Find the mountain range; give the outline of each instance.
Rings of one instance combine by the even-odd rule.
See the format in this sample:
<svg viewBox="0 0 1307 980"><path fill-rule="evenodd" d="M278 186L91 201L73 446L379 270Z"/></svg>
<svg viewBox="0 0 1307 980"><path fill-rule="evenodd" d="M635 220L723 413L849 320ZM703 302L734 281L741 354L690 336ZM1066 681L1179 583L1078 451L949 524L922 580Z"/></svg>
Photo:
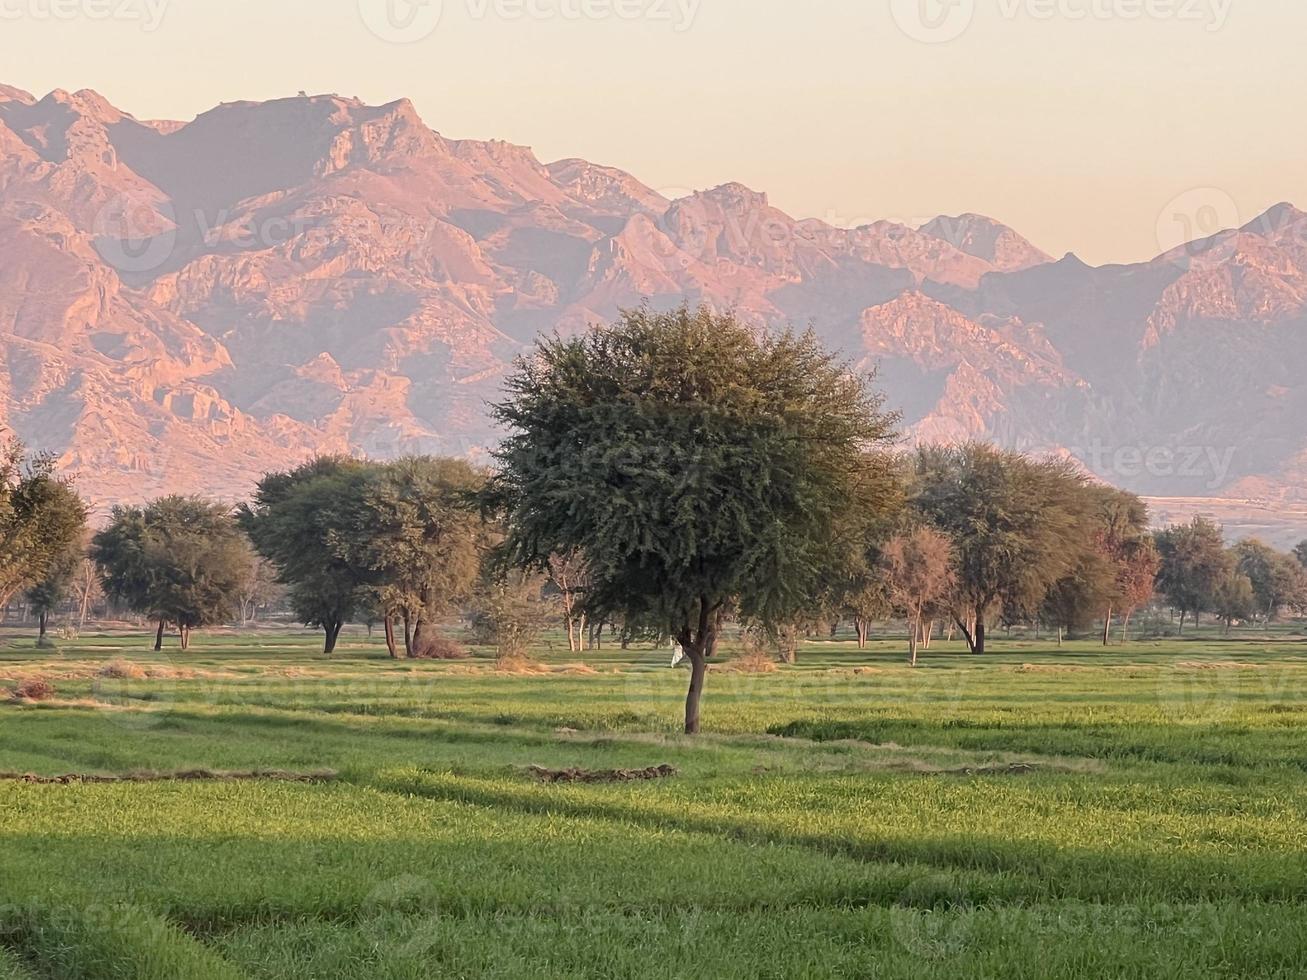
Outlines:
<svg viewBox="0 0 1307 980"><path fill-rule="evenodd" d="M417 451L483 456L497 438L486 412L507 370L543 331L578 332L637 304L707 303L761 325L809 326L862 369L875 369L891 406L903 413L905 442L989 439L1018 449L1072 455L1100 478L1155 498L1162 516L1203 509L1283 541L1307 535L1307 214L1283 203L1250 223L1135 264L1091 267L1070 254L1058 261L1000 222L978 215L942 216L917 227L883 221L853 229L789 217L760 193L734 183L690 195L662 193L621 170L573 158L544 164L522 145L446 138L427 126L407 99L378 107L332 95L222 104L190 122L139 120L92 91L33 94L0 85L0 426L53 453L99 507L177 490L241 499L261 473L328 451L390 456Z"/></svg>

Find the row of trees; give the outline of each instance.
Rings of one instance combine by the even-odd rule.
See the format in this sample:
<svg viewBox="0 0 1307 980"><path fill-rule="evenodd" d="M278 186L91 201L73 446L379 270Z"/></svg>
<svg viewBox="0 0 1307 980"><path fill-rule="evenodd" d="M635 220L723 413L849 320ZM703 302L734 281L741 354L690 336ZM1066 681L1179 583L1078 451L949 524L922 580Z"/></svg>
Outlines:
<svg viewBox="0 0 1307 980"><path fill-rule="evenodd" d="M1187 524L1170 527L1156 536L1161 559L1157 588L1180 617L1180 630L1191 615L1197 620L1202 613L1212 613L1230 629L1235 622L1260 619L1268 623L1283 610L1307 611L1307 542L1300 544L1293 554L1280 553L1258 540L1245 540L1227 549L1221 528L1199 516Z"/></svg>
<svg viewBox="0 0 1307 980"><path fill-rule="evenodd" d="M249 503L234 510L196 498L168 497L143 507L118 507L90 547L107 592L158 622L157 643L174 623L186 648L192 629L227 619L260 572L274 574L299 620L323 629L328 653L348 621L382 622L391 656L425 654L442 619L469 609L478 632L508 652L525 647L552 595L565 611L570 645L584 647L586 624L616 624L624 638L675 639L690 663L685 730L697 732L707 665L728 618L771 636L791 658L799 635L817 621L852 620L865 644L869 623L895 612L909 622L911 660L941 622L961 633L974 653L984 654L994 624L1035 623L1064 632L1102 623L1104 641L1160 588L1182 618L1211 611L1229 623L1303 602L1302 565L1253 541L1227 551L1218 528L1201 520L1154 535L1138 497L1091 482L1068 461L1034 458L980 444L896 452L896 419L869 384L821 348L812 334L763 334L726 315L684 308L666 313L634 310L612 328L543 342L509 379L506 400L494 410L507 433L489 473L457 460L421 457L383 463L329 456L263 479ZM69 486L51 476L47 461L24 464L20 453L8 462L8 499L14 514L11 551L34 549L13 589L36 589L81 532L86 514ZM73 538L59 528L57 498L72 509Z"/></svg>
<svg viewBox="0 0 1307 980"><path fill-rule="evenodd" d="M1233 622L1246 588L1269 614L1292 599L1287 560L1252 542L1220 554L1219 573L1194 586L1200 556L1172 549L1185 535L1210 532L1203 522L1154 536L1139 498L1092 482L1068 461L1030 458L982 444L924 448L903 458L892 453L897 421L867 383L822 349L811 334L764 335L729 316L685 308L665 313L635 310L610 329L545 342L521 364L496 415L507 431L485 499L504 526L503 560L512 567L544 572L562 556L583 556L587 579L568 606L573 614L622 623L625 630L676 638L692 667L685 712L686 732L698 731L706 667L727 614L775 636L786 649L803 624L834 615L852 618L864 643L867 623L893 609L908 619L912 659L938 619L960 630L974 653L985 653L988 629L997 622L1044 622L1062 631L1101 621L1105 643L1117 615L1123 627L1159 586L1184 614L1212 608Z"/></svg>

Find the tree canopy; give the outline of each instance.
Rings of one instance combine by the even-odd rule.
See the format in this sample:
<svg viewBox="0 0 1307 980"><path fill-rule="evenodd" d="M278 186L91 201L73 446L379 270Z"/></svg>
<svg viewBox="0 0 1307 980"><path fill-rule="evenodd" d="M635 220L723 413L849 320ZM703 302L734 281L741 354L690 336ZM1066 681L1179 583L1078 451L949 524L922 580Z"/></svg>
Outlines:
<svg viewBox="0 0 1307 980"><path fill-rule="evenodd" d="M288 587L290 603L297 617L306 625L323 629L325 635L324 652L333 653L343 625L353 617L365 601L371 571L350 558L350 535L359 533L357 504L369 475L369 464L348 457L322 456L286 472L269 473L259 482L251 502L238 509L238 520L258 552L276 567L280 581Z"/></svg>
<svg viewBox="0 0 1307 980"><path fill-rule="evenodd" d="M1182 632L1187 618L1212 609L1215 603L1217 587L1231 574L1232 558L1226 549L1222 529L1207 519L1198 515L1189 524L1172 526L1157 534L1156 539L1160 563L1157 580L1158 589L1181 615L1180 628Z"/></svg>
<svg viewBox="0 0 1307 980"><path fill-rule="evenodd" d="M0 605L6 604L17 594L41 583L59 570L55 566L65 558L67 550L80 540L86 521L86 507L71 484L55 474L54 458L47 454L29 455L21 442L13 439L0 447Z"/></svg>
<svg viewBox="0 0 1307 980"><path fill-rule="evenodd" d="M871 451L889 445L896 421L865 382L823 349L811 334L756 332L729 314L683 308L664 313L643 309L627 313L610 329L545 340L507 382L508 398L494 412L508 433L496 455L499 465L487 499L506 519L505 551L511 565L544 570L553 554L585 553L590 579L584 602L588 612L678 639L692 665L686 705L686 732L699 730L699 700L720 609L731 600L747 620L778 624L803 609L841 547L840 534L856 521L873 521L894 495L891 465Z"/></svg>
<svg viewBox="0 0 1307 980"><path fill-rule="evenodd" d="M158 620L156 649L160 648L167 623L177 624L182 650L189 649L191 630L227 620L233 615L251 565L249 545L241 533L228 506L196 497L168 496L144 506L115 506L109 524L92 539L92 556L100 568L105 591L139 614Z"/></svg>
<svg viewBox="0 0 1307 980"><path fill-rule="evenodd" d="M974 443L956 447L924 447L916 454L912 474L911 501L924 520L951 539L957 560L958 600L968 615L958 620L973 652L985 653L987 621L1000 611L1011 617L1035 614L1054 585L1077 567L1084 555L1092 503L1084 478L1065 460L1034 459L985 444Z"/></svg>

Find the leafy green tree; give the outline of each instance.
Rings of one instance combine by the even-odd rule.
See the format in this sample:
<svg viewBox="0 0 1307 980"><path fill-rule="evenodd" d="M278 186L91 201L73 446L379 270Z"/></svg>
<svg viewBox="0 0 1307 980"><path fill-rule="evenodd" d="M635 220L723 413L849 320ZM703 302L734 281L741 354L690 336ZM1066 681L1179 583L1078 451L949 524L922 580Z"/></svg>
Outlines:
<svg viewBox="0 0 1307 980"><path fill-rule="evenodd" d="M162 649L163 636L169 622L177 625L182 650L189 649L192 630L225 621L233 616L251 566L250 546L239 529L229 507L197 497L171 496L156 500L145 506L115 506L109 524L92 539L92 556L100 569L105 592L125 603L133 611L158 621L155 649Z"/></svg>
<svg viewBox="0 0 1307 980"><path fill-rule="evenodd" d="M52 560L41 579L28 589L27 598L38 619L39 627L38 646L46 646L50 614L67 598L72 589L74 579L81 568L84 556L80 534L76 540Z"/></svg>
<svg viewBox="0 0 1307 980"><path fill-rule="evenodd" d="M1281 553L1257 539L1247 539L1234 546L1233 555L1237 570L1251 581L1258 610L1268 624L1286 607L1301 608L1307 603L1307 572L1295 557Z"/></svg>
<svg viewBox="0 0 1307 980"><path fill-rule="evenodd" d="M398 656L392 621L397 613L404 622L405 653L411 654L422 644L424 631L470 598L478 582L486 530L481 517L478 495L486 483L484 474L463 460L429 457L411 457L374 467L362 482L350 533L335 537L336 557L363 571L383 616L390 654Z"/></svg>
<svg viewBox="0 0 1307 980"><path fill-rule="evenodd" d="M1225 633L1229 634L1235 622L1251 618L1257 610L1257 602L1252 582L1247 575L1238 572L1232 562L1225 575L1217 583L1213 591L1212 607L1217 616L1225 625Z"/></svg>
<svg viewBox="0 0 1307 980"><path fill-rule="evenodd" d="M985 653L987 622L1000 612L1011 619L1035 615L1053 586L1079 566L1090 539L1091 497L1085 492L1086 480L1067 462L1049 459L1038 460L978 442L958 447L924 447L915 456L912 475L912 505L925 521L950 538L957 558L958 601L967 614L956 619L973 653Z"/></svg>
<svg viewBox="0 0 1307 980"><path fill-rule="evenodd" d="M1102 611L1113 606L1116 585L1115 568L1103 552L1091 546L1083 550L1076 565L1050 588L1041 611L1043 619L1058 628L1059 647L1064 634L1071 635L1091 627Z"/></svg>
<svg viewBox="0 0 1307 980"><path fill-rule="evenodd" d="M685 713L685 731L699 732L701 694L722 608L734 599L741 620L780 626L804 609L820 586L821 575L844 547L838 535L856 521L871 521L893 495L893 470L868 452L890 442L896 420L864 383L806 335L759 333L729 316L684 307L664 314L645 309L626 313L614 327L573 338L546 339L508 381L509 399L495 410L507 430L487 501L506 518L505 554L512 566L545 570L551 555L584 552L590 575L584 603L587 614L678 639L692 668Z"/></svg>
<svg viewBox="0 0 1307 980"><path fill-rule="evenodd" d="M290 605L301 622L324 630L324 653L333 653L343 626L367 605L374 572L351 556L354 549L362 546L356 538L367 533L360 520L360 505L368 479L376 472L376 465L345 457L324 455L289 471L268 474L260 481L252 501L238 510L238 519L257 551L277 569L279 580L288 587Z"/></svg>
<svg viewBox="0 0 1307 980"><path fill-rule="evenodd" d="M1226 549L1222 529L1207 519L1198 515L1187 525L1174 525L1158 533L1156 539L1160 562L1157 581L1158 590L1180 615L1180 633L1190 613L1197 617L1214 607L1217 587L1229 577L1234 560Z"/></svg>
<svg viewBox="0 0 1307 980"><path fill-rule="evenodd" d="M7 605L15 595L42 583L64 559L66 550L82 536L86 521L86 507L70 483L56 475L54 457L47 454L29 455L21 442L12 439L0 447L0 606Z"/></svg>

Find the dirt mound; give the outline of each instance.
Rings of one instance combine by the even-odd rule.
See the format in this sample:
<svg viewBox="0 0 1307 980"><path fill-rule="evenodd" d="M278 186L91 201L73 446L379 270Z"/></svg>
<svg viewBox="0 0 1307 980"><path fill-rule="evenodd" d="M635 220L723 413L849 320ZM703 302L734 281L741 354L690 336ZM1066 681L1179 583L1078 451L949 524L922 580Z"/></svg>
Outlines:
<svg viewBox="0 0 1307 980"><path fill-rule="evenodd" d="M675 767L664 764L643 769L587 770L576 768L557 770L552 770L533 765L528 767L528 772L542 782L553 783L604 783L627 782L667 778L677 775L678 771Z"/></svg>
<svg viewBox="0 0 1307 980"><path fill-rule="evenodd" d="M121 659L115 659L105 664L99 671L98 675L103 678L126 679L143 679L148 676L146 669L138 664Z"/></svg>
<svg viewBox="0 0 1307 980"><path fill-rule="evenodd" d="M1029 763L1014 763L1006 765L971 767L963 767L955 769L941 770L933 770L932 774L941 775L964 776L985 776L1006 775L1010 776L1027 775L1037 772L1040 767Z"/></svg>

